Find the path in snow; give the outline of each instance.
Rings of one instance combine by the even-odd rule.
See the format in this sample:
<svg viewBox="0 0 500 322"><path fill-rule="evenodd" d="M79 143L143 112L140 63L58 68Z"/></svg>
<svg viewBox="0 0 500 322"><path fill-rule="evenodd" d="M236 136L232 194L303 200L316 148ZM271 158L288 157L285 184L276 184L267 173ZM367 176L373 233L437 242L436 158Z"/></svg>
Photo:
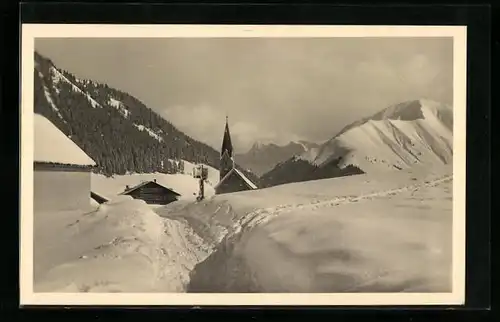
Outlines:
<svg viewBox="0 0 500 322"><path fill-rule="evenodd" d="M454 176L448 175L444 177L415 184L399 188L384 190L372 193L355 196L341 196L325 201L315 201L305 204L293 204L279 205L274 207L257 209L249 213L239 220L234 226L235 229L234 234L238 233L243 228L251 228L259 224L264 223L281 214L287 212L299 210L313 210L325 207L332 207L343 204L353 203L365 200L369 200L377 198L382 198L388 196L393 196L402 192L417 191L424 187L430 187L438 185L444 182L451 181Z"/></svg>
<svg viewBox="0 0 500 322"><path fill-rule="evenodd" d="M451 175L394 189L388 189L356 196L343 196L324 201L315 201L305 204L289 204L257 209L246 214L236 222L214 252L204 261L198 264L192 272L188 292L305 292L412 291L435 292L449 291L449 279L451 260L451 197L449 202Z"/></svg>

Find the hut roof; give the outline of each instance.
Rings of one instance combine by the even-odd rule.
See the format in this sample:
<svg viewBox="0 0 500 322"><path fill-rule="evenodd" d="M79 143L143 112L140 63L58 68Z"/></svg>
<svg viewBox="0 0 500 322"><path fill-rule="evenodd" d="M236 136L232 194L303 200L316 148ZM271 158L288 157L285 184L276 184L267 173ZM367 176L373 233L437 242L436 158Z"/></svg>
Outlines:
<svg viewBox="0 0 500 322"><path fill-rule="evenodd" d="M39 114L34 114L34 161L39 162L63 164L85 166L94 166L97 164L87 154L45 117Z"/></svg>
<svg viewBox="0 0 500 322"><path fill-rule="evenodd" d="M157 182L153 181L145 181L138 184L137 185L127 189L119 194L120 195L125 195L142 187L150 183L152 183L156 185L169 191L178 196L182 196L181 195L172 189L169 188L162 185Z"/></svg>

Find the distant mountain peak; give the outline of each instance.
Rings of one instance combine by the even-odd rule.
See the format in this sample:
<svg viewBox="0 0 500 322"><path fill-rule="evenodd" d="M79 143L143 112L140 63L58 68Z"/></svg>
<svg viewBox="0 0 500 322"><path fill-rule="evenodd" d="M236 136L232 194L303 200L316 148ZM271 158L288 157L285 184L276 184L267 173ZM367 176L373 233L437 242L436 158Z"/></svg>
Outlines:
<svg viewBox="0 0 500 322"><path fill-rule="evenodd" d="M249 151L250 151L254 150L253 151L261 149L265 146L267 145L263 142L264 141L258 140L256 141L255 141Z"/></svg>
<svg viewBox="0 0 500 322"><path fill-rule="evenodd" d="M344 127L336 136L338 136L353 128L372 121L394 120L399 121L415 121L419 119L426 119L431 115L440 119L444 124L450 128L452 127L453 117L453 110L449 105L425 98L418 99L414 99L391 105L369 116L354 122Z"/></svg>
<svg viewBox="0 0 500 322"><path fill-rule="evenodd" d="M298 145L303 147L304 151L308 151L311 147L315 147L319 146L319 144L312 142L311 142L304 140L292 140L284 144L279 144L272 142L266 142L261 140L257 140L248 151L248 152L261 150L269 148L288 148L292 146L296 146Z"/></svg>
<svg viewBox="0 0 500 322"><path fill-rule="evenodd" d="M390 106L370 117L375 120L380 119L384 119L403 120L410 121L425 118L425 111L428 110L434 113L444 110L449 110L452 108L444 104L428 99L422 99L418 99L406 101L401 103Z"/></svg>
<svg viewBox="0 0 500 322"><path fill-rule="evenodd" d="M411 167L415 164L447 164L452 161L453 139L453 110L451 106L427 99L416 99L392 105L374 114L350 124L343 129L334 137L321 146L317 154L312 155L313 159L307 159L318 165L340 157L345 158L344 162L350 162L355 165L359 165L364 171L377 168L397 169Z"/></svg>
<svg viewBox="0 0 500 322"><path fill-rule="evenodd" d="M270 170L278 164L294 156L297 156L319 145L303 140L292 140L284 144L279 144L271 142L265 142L261 140L257 140L248 151L247 153L241 153L236 156L237 161L241 163L245 168L250 169L257 175L261 175Z"/></svg>

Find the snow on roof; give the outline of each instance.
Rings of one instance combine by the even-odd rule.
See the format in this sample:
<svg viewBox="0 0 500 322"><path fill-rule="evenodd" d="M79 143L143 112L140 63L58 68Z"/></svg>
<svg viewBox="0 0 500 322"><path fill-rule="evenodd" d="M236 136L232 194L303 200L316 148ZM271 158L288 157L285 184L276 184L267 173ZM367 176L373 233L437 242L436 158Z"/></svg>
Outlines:
<svg viewBox="0 0 500 322"><path fill-rule="evenodd" d="M253 189L257 189L257 186L245 176L242 172L235 168L233 168L244 181Z"/></svg>
<svg viewBox="0 0 500 322"><path fill-rule="evenodd" d="M51 122L43 116L35 113L34 118L34 137L35 141L34 148L34 162L42 162L63 164L91 166L97 165L94 161L70 139Z"/></svg>
<svg viewBox="0 0 500 322"><path fill-rule="evenodd" d="M249 179L245 176L242 172L235 168L232 168L220 181L214 188L215 189L231 175L231 173L236 172L237 175L241 177L250 188L254 189L258 189L258 187Z"/></svg>

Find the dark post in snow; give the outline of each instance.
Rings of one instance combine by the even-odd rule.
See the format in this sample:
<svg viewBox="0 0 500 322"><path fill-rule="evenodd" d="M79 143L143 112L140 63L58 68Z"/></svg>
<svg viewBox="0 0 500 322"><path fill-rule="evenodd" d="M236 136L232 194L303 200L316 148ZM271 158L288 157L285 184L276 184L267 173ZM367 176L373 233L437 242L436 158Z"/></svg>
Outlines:
<svg viewBox="0 0 500 322"><path fill-rule="evenodd" d="M203 164L201 164L200 172L199 185L199 193L198 200L203 200L204 198L204 183L203 168Z"/></svg>

